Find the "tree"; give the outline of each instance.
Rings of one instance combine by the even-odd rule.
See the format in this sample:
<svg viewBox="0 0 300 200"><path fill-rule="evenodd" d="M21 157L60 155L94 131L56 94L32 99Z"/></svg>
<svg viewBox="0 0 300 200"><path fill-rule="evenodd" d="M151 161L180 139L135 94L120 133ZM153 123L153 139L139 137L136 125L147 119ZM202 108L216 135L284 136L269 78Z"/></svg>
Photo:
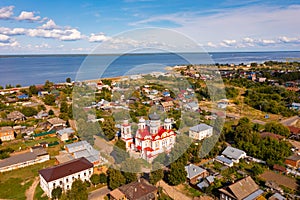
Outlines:
<svg viewBox="0 0 300 200"><path fill-rule="evenodd" d="M33 95L37 95L38 94L38 90L36 86L35 85L31 85L30 87L29 85L29 92Z"/></svg>
<svg viewBox="0 0 300 200"><path fill-rule="evenodd" d="M124 141L119 139L115 144L113 147L113 151L111 153L112 156L114 157L116 165L117 164L119 164L126 160L129 156L128 152L126 152L126 145L125 147L126 143Z"/></svg>
<svg viewBox="0 0 300 200"><path fill-rule="evenodd" d="M65 79L67 80L66 81L67 83L71 83L71 78L69 77Z"/></svg>
<svg viewBox="0 0 300 200"><path fill-rule="evenodd" d="M51 89L54 84L55 83L48 81L50 80L46 80L44 86L43 85L44 90L46 90L50 92Z"/></svg>
<svg viewBox="0 0 300 200"><path fill-rule="evenodd" d="M157 169L157 170L150 172L150 183L154 185L164 177L164 174L163 169Z"/></svg>
<svg viewBox="0 0 300 200"><path fill-rule="evenodd" d="M100 182L100 176L97 174L93 174L90 178L91 183L95 186L99 184Z"/></svg>
<svg viewBox="0 0 300 200"><path fill-rule="evenodd" d="M112 168L111 167L108 171L108 187L112 190L117 188L125 184L126 182L126 181L124 177L120 171L116 169Z"/></svg>
<svg viewBox="0 0 300 200"><path fill-rule="evenodd" d="M115 120L114 122L113 118L109 117L105 119L104 122L100 122L100 127L101 125L102 132L106 137L107 140L111 140L115 138L116 133Z"/></svg>
<svg viewBox="0 0 300 200"><path fill-rule="evenodd" d="M102 173L99 175L100 179L100 183L105 184L103 183L107 183L107 178L106 174Z"/></svg>
<svg viewBox="0 0 300 200"><path fill-rule="evenodd" d="M285 126L279 123L275 122L270 122L265 125L265 131L270 132L281 135L286 137L290 135L290 133L289 129Z"/></svg>
<svg viewBox="0 0 300 200"><path fill-rule="evenodd" d="M68 105L66 101L62 101L60 105L60 112L63 113L68 113Z"/></svg>
<svg viewBox="0 0 300 200"><path fill-rule="evenodd" d="M62 195L62 188L58 186L59 187L54 188L51 193L52 199L59 199Z"/></svg>
<svg viewBox="0 0 300 200"><path fill-rule="evenodd" d="M38 112L35 108L31 107L23 107L21 110L21 111L26 117L30 117L37 114Z"/></svg>
<svg viewBox="0 0 300 200"><path fill-rule="evenodd" d="M44 99L44 103L47 105L54 105L55 101L55 96L51 94L47 95L46 95Z"/></svg>
<svg viewBox="0 0 300 200"><path fill-rule="evenodd" d="M75 180L72 184L71 191L70 189L67 193L67 198L71 200L87 200L88 198L88 192L86 187L84 183L79 179Z"/></svg>
<svg viewBox="0 0 300 200"><path fill-rule="evenodd" d="M54 112L51 108L48 112L48 115L54 115Z"/></svg>
<svg viewBox="0 0 300 200"><path fill-rule="evenodd" d="M172 162L170 166L170 170L168 176L168 180L169 184L174 185L178 185L185 182L186 180L187 172L185 171L184 164L180 162Z"/></svg>

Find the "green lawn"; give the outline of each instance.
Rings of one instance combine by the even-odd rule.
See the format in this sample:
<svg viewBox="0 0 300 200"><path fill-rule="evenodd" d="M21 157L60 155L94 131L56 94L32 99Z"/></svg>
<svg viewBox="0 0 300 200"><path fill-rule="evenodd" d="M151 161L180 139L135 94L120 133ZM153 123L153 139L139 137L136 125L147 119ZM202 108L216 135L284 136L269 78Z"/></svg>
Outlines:
<svg viewBox="0 0 300 200"><path fill-rule="evenodd" d="M33 182L32 180L27 181L23 182L24 181L20 178L9 178L8 180L4 182L1 179L0 186L0 198L5 199L26 200L25 194L25 191L30 187Z"/></svg>
<svg viewBox="0 0 300 200"><path fill-rule="evenodd" d="M43 196L44 192L39 185L36 187L36 188L34 196L34 200L48 200L48 197L47 196Z"/></svg>
<svg viewBox="0 0 300 200"><path fill-rule="evenodd" d="M55 165L54 164L54 160L51 160L40 164L34 165L19 169L3 173L0 174L0 199L25 199L25 191L32 185L33 181L38 175L38 171L44 168Z"/></svg>
<svg viewBox="0 0 300 200"><path fill-rule="evenodd" d="M58 138L54 137L46 137L46 138L38 140L23 141L23 140L14 141L4 142L0 147L0 149L11 148L16 151L21 150L19 149L24 150L33 146L37 144L42 142L46 142L50 143L52 142L59 141Z"/></svg>

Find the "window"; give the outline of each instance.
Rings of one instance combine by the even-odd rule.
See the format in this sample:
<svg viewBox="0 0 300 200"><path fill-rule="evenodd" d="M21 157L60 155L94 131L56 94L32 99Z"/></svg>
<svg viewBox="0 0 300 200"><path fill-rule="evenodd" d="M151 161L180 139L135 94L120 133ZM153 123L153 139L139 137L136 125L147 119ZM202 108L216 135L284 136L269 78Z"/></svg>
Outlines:
<svg viewBox="0 0 300 200"><path fill-rule="evenodd" d="M84 173L84 176L86 176L86 173Z"/></svg>
<svg viewBox="0 0 300 200"><path fill-rule="evenodd" d="M80 174L78 174L78 178L80 178Z"/></svg>
<svg viewBox="0 0 300 200"><path fill-rule="evenodd" d="M66 180L67 184L68 182L68 177Z"/></svg>
<svg viewBox="0 0 300 200"><path fill-rule="evenodd" d="M91 174L91 169L89 172L90 176Z"/></svg>
<svg viewBox="0 0 300 200"><path fill-rule="evenodd" d="M62 181L60 181L60 185L62 185Z"/></svg>
<svg viewBox="0 0 300 200"><path fill-rule="evenodd" d="M57 184L53 183L53 188L55 188L55 185Z"/></svg>
<svg viewBox="0 0 300 200"><path fill-rule="evenodd" d="M67 189L69 190L69 185L67 185Z"/></svg>

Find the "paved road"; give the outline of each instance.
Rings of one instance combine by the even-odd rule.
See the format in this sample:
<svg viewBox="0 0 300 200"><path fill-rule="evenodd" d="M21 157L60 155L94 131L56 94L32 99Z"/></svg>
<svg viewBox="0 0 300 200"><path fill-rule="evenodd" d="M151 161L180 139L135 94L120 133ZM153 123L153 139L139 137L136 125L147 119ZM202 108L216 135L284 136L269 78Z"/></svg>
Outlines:
<svg viewBox="0 0 300 200"><path fill-rule="evenodd" d="M100 188L90 193L89 194L88 199L91 200L103 200L104 198L110 191L107 187L107 186Z"/></svg>

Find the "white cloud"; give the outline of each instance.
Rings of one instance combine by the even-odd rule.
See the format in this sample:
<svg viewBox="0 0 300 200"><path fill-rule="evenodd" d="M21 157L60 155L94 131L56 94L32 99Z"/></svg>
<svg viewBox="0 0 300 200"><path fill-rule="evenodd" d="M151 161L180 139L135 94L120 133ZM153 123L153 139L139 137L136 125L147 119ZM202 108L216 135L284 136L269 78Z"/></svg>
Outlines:
<svg viewBox="0 0 300 200"><path fill-rule="evenodd" d="M0 42L5 43L10 41L10 37L6 35L0 34Z"/></svg>
<svg viewBox="0 0 300 200"><path fill-rule="evenodd" d="M274 40L264 39L263 38L262 43L267 45L270 44L275 44L276 42Z"/></svg>
<svg viewBox="0 0 300 200"><path fill-rule="evenodd" d="M110 39L111 38L104 35L106 34L102 33L96 34L92 33L89 38L88 37L89 42L101 42L106 41Z"/></svg>
<svg viewBox="0 0 300 200"><path fill-rule="evenodd" d="M296 43L300 42L300 39L298 38L294 38L296 37L290 38L285 36L281 36L280 38L279 36L279 40L284 43Z"/></svg>
<svg viewBox="0 0 300 200"><path fill-rule="evenodd" d="M26 33L26 29L22 28L15 28L11 29L6 27L0 27L0 34L3 34L11 36L14 35L24 35Z"/></svg>
<svg viewBox="0 0 300 200"><path fill-rule="evenodd" d="M9 19L13 16L13 12L14 6L8 6L0 8L0 19Z"/></svg>
<svg viewBox="0 0 300 200"><path fill-rule="evenodd" d="M49 30L57 28L61 28L58 26L57 26L55 22L51 19L50 20L46 22L46 23L39 27L37 28L46 29L44 30Z"/></svg>
<svg viewBox="0 0 300 200"><path fill-rule="evenodd" d="M0 34L0 46L2 47L6 46L13 47L19 46L19 44L15 39L11 38L10 37L6 35Z"/></svg>
<svg viewBox="0 0 300 200"><path fill-rule="evenodd" d="M19 16L15 18L16 20L23 21L23 20L30 21L37 21L41 19L41 17L39 16L35 16L34 12L32 12L22 11Z"/></svg>
<svg viewBox="0 0 300 200"><path fill-rule="evenodd" d="M64 41L69 41L78 40L82 39L83 35L82 37L81 32L76 29L72 28L70 29L54 29L50 30L42 29L28 29L27 31L27 35L31 37L36 37L49 38L58 39Z"/></svg>

